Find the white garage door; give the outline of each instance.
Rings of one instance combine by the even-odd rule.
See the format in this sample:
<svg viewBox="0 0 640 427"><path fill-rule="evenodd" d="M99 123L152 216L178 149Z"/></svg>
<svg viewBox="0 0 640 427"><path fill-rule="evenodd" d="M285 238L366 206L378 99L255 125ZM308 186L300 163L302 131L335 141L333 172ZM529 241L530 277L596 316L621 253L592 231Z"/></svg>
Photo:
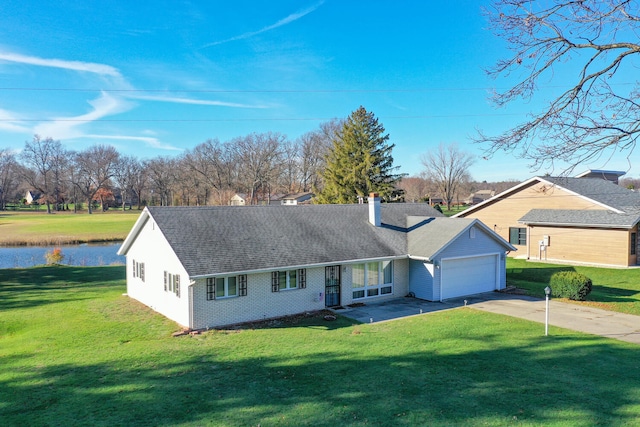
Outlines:
<svg viewBox="0 0 640 427"><path fill-rule="evenodd" d="M496 274L498 255L487 255L489 256L468 257L442 260L441 265L441 299L445 299L463 296L492 291L497 288L497 279Z"/></svg>

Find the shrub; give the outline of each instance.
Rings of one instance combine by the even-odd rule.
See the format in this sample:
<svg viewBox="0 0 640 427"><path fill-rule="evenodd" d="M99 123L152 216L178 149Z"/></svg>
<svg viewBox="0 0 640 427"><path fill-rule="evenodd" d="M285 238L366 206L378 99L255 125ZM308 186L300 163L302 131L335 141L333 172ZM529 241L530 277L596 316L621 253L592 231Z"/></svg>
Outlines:
<svg viewBox="0 0 640 427"><path fill-rule="evenodd" d="M558 297L572 299L570 300L584 301L592 289L592 281L586 276L580 273L569 271L556 272L551 276L549 286L551 287L553 295Z"/></svg>
<svg viewBox="0 0 640 427"><path fill-rule="evenodd" d="M61 264L64 259L64 255L62 253L61 248L55 248L51 251L49 251L45 253L45 257L47 265L57 265Z"/></svg>

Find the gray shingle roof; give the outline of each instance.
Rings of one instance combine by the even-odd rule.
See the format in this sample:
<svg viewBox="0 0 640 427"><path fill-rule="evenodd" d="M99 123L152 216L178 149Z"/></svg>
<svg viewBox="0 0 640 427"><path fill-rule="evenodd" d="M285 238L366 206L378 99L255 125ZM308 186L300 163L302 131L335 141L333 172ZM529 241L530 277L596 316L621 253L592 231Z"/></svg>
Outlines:
<svg viewBox="0 0 640 427"><path fill-rule="evenodd" d="M640 211L637 209L629 213L618 213L608 210L562 210L540 209L533 209L518 220L525 224L540 225L573 226L587 226L612 227L632 228L640 219Z"/></svg>
<svg viewBox="0 0 640 427"><path fill-rule="evenodd" d="M580 178L558 177L540 177L545 180L600 203L618 210L623 211L634 210L634 208L640 208L640 193L627 189L609 181L599 178Z"/></svg>
<svg viewBox="0 0 640 427"><path fill-rule="evenodd" d="M431 218L425 221L423 218L409 217L409 221L410 229L408 237L408 254L427 258L431 258L452 240L460 234L476 220L467 218Z"/></svg>
<svg viewBox="0 0 640 427"><path fill-rule="evenodd" d="M368 222L368 204L360 205L304 205L293 208L286 206L246 206L242 207L224 206L198 207L149 207L148 210L190 276L195 276L350 261L355 260L407 255L407 216L442 217L440 213L426 204L381 204L382 227L375 227Z"/></svg>

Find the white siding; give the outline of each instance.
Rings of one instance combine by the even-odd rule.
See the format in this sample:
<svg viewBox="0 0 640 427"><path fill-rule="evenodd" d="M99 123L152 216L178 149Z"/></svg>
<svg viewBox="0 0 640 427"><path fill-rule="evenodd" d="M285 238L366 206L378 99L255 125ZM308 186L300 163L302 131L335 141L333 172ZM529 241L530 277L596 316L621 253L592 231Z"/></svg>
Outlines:
<svg viewBox="0 0 640 427"><path fill-rule="evenodd" d="M152 219L148 219L137 237L127 252L127 291L128 295L183 326L189 326L189 314L188 293L189 279L187 273L179 261L168 243ZM180 275L180 284L181 290L179 299L174 293L164 291L164 271ZM145 281L138 277L134 277L133 266L133 260L140 263L144 263L145 275Z"/></svg>

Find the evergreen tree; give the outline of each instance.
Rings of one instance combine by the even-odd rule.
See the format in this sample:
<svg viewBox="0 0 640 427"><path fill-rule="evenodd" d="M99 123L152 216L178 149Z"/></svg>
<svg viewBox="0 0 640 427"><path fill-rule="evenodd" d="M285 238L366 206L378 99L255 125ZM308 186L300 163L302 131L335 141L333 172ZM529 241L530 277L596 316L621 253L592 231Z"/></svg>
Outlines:
<svg viewBox="0 0 640 427"><path fill-rule="evenodd" d="M334 138L332 146L327 155L326 166L322 175L324 187L317 197L317 203L356 203L359 197L365 197L372 192L379 193L383 199L389 198L394 188L394 184L401 178L403 174L393 174L399 168L393 166L393 158L391 152L395 145L388 142L389 136L373 113L367 111L362 105L347 118L342 128Z"/></svg>

